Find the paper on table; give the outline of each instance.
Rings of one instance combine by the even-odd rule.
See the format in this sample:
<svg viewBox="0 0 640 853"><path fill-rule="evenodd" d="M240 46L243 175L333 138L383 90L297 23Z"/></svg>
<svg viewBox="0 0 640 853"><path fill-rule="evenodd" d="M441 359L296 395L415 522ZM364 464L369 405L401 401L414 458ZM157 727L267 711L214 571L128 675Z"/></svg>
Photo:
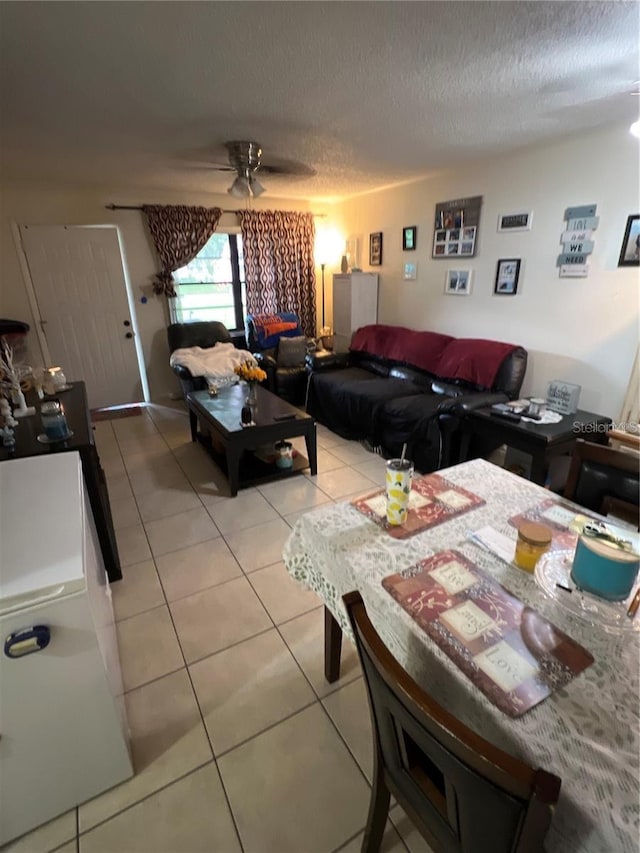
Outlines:
<svg viewBox="0 0 640 853"><path fill-rule="evenodd" d="M494 528L488 525L478 530L469 533L469 538L481 546L495 554L501 559L508 563L512 563L515 552L515 540L500 532Z"/></svg>

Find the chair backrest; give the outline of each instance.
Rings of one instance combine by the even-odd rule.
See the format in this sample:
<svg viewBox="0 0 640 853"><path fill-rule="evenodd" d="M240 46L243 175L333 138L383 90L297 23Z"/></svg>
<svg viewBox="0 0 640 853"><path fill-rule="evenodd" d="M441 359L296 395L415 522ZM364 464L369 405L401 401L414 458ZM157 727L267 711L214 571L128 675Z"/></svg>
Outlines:
<svg viewBox="0 0 640 853"><path fill-rule="evenodd" d="M298 315L293 312L279 312L274 314L247 314L245 321L247 345L251 352L259 352L277 347L280 337L298 337L305 334L301 328Z"/></svg>
<svg viewBox="0 0 640 853"><path fill-rule="evenodd" d="M559 778L542 770L535 770L484 740L439 705L411 678L390 653L371 624L359 593L353 592L343 598L354 633L367 687L374 735L376 773L383 773L385 784L435 851L458 853L519 853L541 851L561 785Z"/></svg>
<svg viewBox="0 0 640 853"><path fill-rule="evenodd" d="M640 457L634 453L624 451L578 439L574 448L564 493L565 497L586 508L598 512L606 512L607 506L606 499L614 498L625 503L638 507L640 500ZM634 524L638 525L637 514Z"/></svg>
<svg viewBox="0 0 640 853"><path fill-rule="evenodd" d="M168 326L167 332L170 352L183 348L198 346L202 348L213 347L217 342L224 343L232 342L229 331L220 321L197 321L189 323L175 323Z"/></svg>

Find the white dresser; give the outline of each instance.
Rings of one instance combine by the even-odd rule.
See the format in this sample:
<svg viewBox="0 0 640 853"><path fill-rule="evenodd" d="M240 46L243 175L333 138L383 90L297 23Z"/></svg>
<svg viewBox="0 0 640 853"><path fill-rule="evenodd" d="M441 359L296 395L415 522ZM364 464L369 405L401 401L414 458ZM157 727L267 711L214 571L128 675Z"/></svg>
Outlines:
<svg viewBox="0 0 640 853"><path fill-rule="evenodd" d="M83 481L80 457L75 451L0 462L0 736L0 846L132 776L118 652L110 590Z"/></svg>
<svg viewBox="0 0 640 853"><path fill-rule="evenodd" d="M350 274L337 274L333 276L333 313L334 345L335 351L346 351L349 346L353 332L362 326L376 323L378 311L378 275L373 273L354 272Z"/></svg>

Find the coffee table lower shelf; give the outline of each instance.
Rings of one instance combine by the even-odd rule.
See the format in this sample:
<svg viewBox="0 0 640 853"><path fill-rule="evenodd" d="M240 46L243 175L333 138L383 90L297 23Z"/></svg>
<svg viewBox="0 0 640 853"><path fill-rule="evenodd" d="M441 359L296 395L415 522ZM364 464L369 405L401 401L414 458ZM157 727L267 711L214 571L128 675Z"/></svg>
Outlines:
<svg viewBox="0 0 640 853"><path fill-rule="evenodd" d="M278 468L275 463L268 463L258 458L252 450L245 450L240 458L239 469L238 487L241 488L287 478L304 470L310 468L310 463L306 456L298 452L293 458L293 465L289 468ZM210 436L197 432L197 439L207 450L213 459L228 479L229 476L226 454L215 447Z"/></svg>

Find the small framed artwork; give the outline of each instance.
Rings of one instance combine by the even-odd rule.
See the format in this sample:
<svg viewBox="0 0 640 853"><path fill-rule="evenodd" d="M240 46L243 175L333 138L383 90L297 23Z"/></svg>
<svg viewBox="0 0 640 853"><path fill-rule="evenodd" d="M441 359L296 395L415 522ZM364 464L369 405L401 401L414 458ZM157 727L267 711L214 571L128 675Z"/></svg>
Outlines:
<svg viewBox="0 0 640 853"><path fill-rule="evenodd" d="M369 258L369 262L370 266L378 266L382 264L382 248L383 236L381 232L370 233Z"/></svg>
<svg viewBox="0 0 640 853"><path fill-rule="evenodd" d="M403 280L416 280L417 276L417 263L405 263L403 271Z"/></svg>
<svg viewBox="0 0 640 853"><path fill-rule="evenodd" d="M640 214L637 214L628 216L621 250L619 259L618 266L640 266Z"/></svg>
<svg viewBox="0 0 640 853"><path fill-rule="evenodd" d="M519 259L503 259L498 261L494 289L494 294L499 295L515 295L517 291L521 260Z"/></svg>
<svg viewBox="0 0 640 853"><path fill-rule="evenodd" d="M412 226L403 228L403 251L408 251L416 249L417 234L417 226Z"/></svg>
<svg viewBox="0 0 640 853"><path fill-rule="evenodd" d="M500 214L498 218L498 232L516 231L524 231L531 230L533 211L519 211L514 213Z"/></svg>
<svg viewBox="0 0 640 853"><path fill-rule="evenodd" d="M471 284L472 270L447 270L444 293L451 295L469 295L471 292Z"/></svg>

